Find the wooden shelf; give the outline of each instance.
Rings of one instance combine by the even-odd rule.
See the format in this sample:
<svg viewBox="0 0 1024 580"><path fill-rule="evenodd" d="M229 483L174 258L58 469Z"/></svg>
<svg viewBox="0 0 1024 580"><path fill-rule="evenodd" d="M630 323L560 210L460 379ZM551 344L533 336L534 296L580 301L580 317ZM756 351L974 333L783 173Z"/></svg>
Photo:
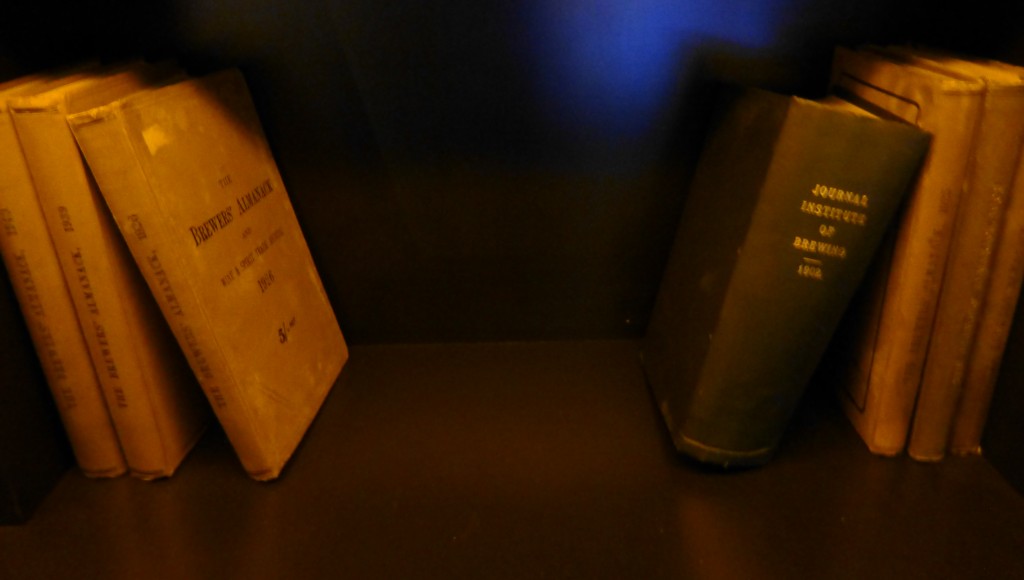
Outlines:
<svg viewBox="0 0 1024 580"><path fill-rule="evenodd" d="M316 422L281 479L267 485L247 479L220 430L209 432L173 478L151 483L126 478L95 482L70 471L26 525L0 528L0 577L5 579L82 577L215 578L607 577L612 578L909 578L1024 577L1024 500L982 458L951 458L937 465L871 456L829 401L823 385L814 385L777 457L763 468L734 472L711 471L677 457L644 384L633 340L601 341L358 346Z"/></svg>
<svg viewBox="0 0 1024 580"><path fill-rule="evenodd" d="M984 458L951 458L937 465L871 456L833 404L824 378L813 388L777 458L761 469L722 474L676 456L637 364L635 337L643 335L709 110L708 83L726 80L811 96L824 90L834 45L921 43L1024 64L1021 23L1010 1L980 10L966 4L831 0L800 8L764 0L740 14L716 6L608 4L599 12L541 2L512 11L502 2L292 3L274 0L241 10L189 0L113 3L13 3L0 23L0 77L5 78L85 58L175 57L194 73L238 65L247 78L324 283L352 349L352 360L282 479L267 485L248 480L220 430L209 432L173 479L151 483L134 480L92 481L69 471L25 525L0 527L0 578L453 578L907 578L1024 577L1024 500ZM1024 490L1024 459L1019 450L1024 366L1013 361L1005 376L991 459ZM1024 353L1024 313L1019 314L1015 352ZM371 346L366 343L423 343L409 346Z"/></svg>

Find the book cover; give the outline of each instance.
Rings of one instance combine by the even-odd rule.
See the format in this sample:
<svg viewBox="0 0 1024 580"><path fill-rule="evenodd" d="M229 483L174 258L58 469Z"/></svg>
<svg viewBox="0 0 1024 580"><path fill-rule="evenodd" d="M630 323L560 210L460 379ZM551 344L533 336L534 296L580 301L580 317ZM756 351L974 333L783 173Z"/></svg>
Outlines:
<svg viewBox="0 0 1024 580"><path fill-rule="evenodd" d="M822 103L751 90L736 96L706 144L687 201L643 345L643 361L648 379L677 449L702 461L728 466L761 464L770 458L846 306L862 278L927 149L928 135L906 124L880 119L837 100Z"/></svg>
<svg viewBox="0 0 1024 580"><path fill-rule="evenodd" d="M206 427L209 410L181 352L117 230L79 150L66 119L68 113L93 106L162 81L169 73L164 67L137 64L98 73L85 79L10 102L14 123L59 260L129 468L134 476L149 480L172 475Z"/></svg>
<svg viewBox="0 0 1024 580"><path fill-rule="evenodd" d="M969 353L974 343L982 303L987 292L995 246L1003 225L1007 198L1016 170L1024 133L1024 78L1006 69L926 49L888 48L888 52L915 64L978 79L985 85L982 109L968 161L966 184L956 214L948 256L907 447L908 454L918 460L937 461L945 456L950 440L954 418L961 403Z"/></svg>
<svg viewBox="0 0 1024 580"><path fill-rule="evenodd" d="M893 227L892 246L880 254L889 261L887 265L876 265L864 291L845 320L840 335L861 338L839 350L836 365L846 368L839 395L847 415L872 453L895 456L905 449L920 383L952 236L956 212L963 190L981 108L985 84L974 78L944 73L898 61L873 49L855 50L838 48L833 63L831 90L880 114L904 120L933 135L931 145L914 188Z"/></svg>
<svg viewBox="0 0 1024 580"><path fill-rule="evenodd" d="M80 469L89 477L114 477L127 472L126 464L72 301L64 276L38 201L32 180L18 141L7 106L6 100L75 79L74 75L63 80L38 79L7 88L0 93L0 245L0 251L30 333Z"/></svg>
<svg viewBox="0 0 1024 580"><path fill-rule="evenodd" d="M348 349L314 264L241 73L231 70L143 92L68 118L127 243L248 474L259 481L277 478L301 441L348 358Z"/></svg>

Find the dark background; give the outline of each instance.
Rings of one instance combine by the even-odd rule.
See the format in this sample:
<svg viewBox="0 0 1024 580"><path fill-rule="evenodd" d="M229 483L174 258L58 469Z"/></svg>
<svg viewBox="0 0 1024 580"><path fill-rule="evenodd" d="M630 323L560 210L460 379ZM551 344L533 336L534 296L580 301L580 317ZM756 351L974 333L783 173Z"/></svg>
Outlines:
<svg viewBox="0 0 1024 580"><path fill-rule="evenodd" d="M779 0L641 0L413 1L154 0L144 2L6 3L0 25L0 76L6 77L88 59L175 58L194 73L238 65L249 80L270 140L344 331L352 343L633 337L643 332L685 193L688 174L700 141L714 81L737 81L811 97L823 93L835 44L915 42L1014 60L1024 52L1021 20L1008 8L979 10L978 3Z"/></svg>

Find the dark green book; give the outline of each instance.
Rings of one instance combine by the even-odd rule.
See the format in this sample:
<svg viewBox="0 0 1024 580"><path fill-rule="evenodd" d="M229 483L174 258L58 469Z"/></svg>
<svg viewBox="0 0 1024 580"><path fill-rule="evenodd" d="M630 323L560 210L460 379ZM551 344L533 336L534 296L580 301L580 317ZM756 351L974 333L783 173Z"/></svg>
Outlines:
<svg viewBox="0 0 1024 580"><path fill-rule="evenodd" d="M750 89L735 89L723 97L724 104L702 153L642 348L644 370L677 449L699 460L724 466L762 464L770 458L833 333L914 178L929 144L928 134L900 122L881 119L840 100L812 101Z"/></svg>

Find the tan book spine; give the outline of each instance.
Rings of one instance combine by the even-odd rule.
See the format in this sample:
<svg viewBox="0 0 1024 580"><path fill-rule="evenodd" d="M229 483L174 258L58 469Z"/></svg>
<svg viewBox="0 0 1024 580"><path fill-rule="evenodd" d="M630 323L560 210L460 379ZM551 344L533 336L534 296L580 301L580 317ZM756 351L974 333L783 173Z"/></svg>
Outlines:
<svg viewBox="0 0 1024 580"><path fill-rule="evenodd" d="M975 138L965 192L959 206L951 245L908 444L908 454L921 461L936 461L945 457L955 416L962 397L968 358L977 331L981 306L988 288L995 245L1003 225L1007 196L1016 169L1018 154L1024 133L1024 85L1019 77L1008 78L994 69L966 61L944 59L935 62L954 71L977 76L986 83L983 110Z"/></svg>
<svg viewBox="0 0 1024 580"><path fill-rule="evenodd" d="M842 397L847 415L872 452L887 455L899 454L905 448L928 345L951 238L957 205L962 193L971 146L981 108L983 84L975 80L953 77L894 62L873 52L838 49L833 69L832 89L865 106L912 123L933 135L932 144L916 185L897 224L890 266L879 270L885 281L874 281L884 293L878 310L877 333L866 333L864 342L857 347L865 354L860 358L867 366L858 373L849 373L862 381L847 386L847 394Z"/></svg>
<svg viewBox="0 0 1024 580"><path fill-rule="evenodd" d="M75 310L66 282L5 102L0 107L0 251L72 447L78 466L88 477L114 477L127 472L127 466Z"/></svg>
<svg viewBox="0 0 1024 580"><path fill-rule="evenodd" d="M235 72L152 91L68 118L120 228L230 440L248 474L256 480L276 479L315 416L347 357L347 349L312 262L241 77Z"/></svg>
<svg viewBox="0 0 1024 580"><path fill-rule="evenodd" d="M189 393L187 368L180 354L86 167L66 120L66 102L61 97L50 102L35 100L14 101L12 106L15 124L62 267L127 460L131 473L143 480L171 476L204 429L205 419L195 394Z"/></svg>

